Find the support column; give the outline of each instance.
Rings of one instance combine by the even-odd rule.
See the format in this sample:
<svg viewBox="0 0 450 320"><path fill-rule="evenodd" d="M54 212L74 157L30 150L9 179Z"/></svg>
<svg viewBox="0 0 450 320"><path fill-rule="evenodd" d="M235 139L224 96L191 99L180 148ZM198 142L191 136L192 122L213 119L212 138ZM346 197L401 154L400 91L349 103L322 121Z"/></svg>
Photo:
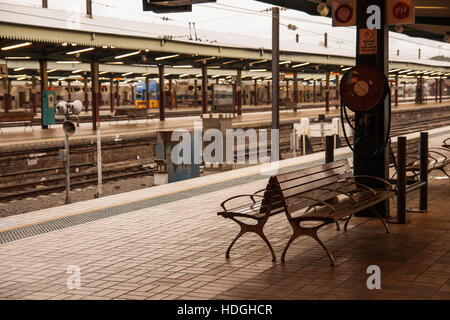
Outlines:
<svg viewBox="0 0 450 320"><path fill-rule="evenodd" d="M330 73L331 72L327 71L326 76L326 90L325 95L326 105L325 109L326 113L329 113L330 105Z"/></svg>
<svg viewBox="0 0 450 320"><path fill-rule="evenodd" d="M340 104L340 76L338 73L336 76L336 86L335 93L336 91L336 96L335 96L338 101L338 107Z"/></svg>
<svg viewBox="0 0 450 320"><path fill-rule="evenodd" d="M403 98L405 101L406 97L406 81L404 81L403 84Z"/></svg>
<svg viewBox="0 0 450 320"><path fill-rule="evenodd" d="M99 64L94 57L91 61L91 80L92 102L92 128L95 132L100 125L100 111L99 113L100 105L100 94L99 71Z"/></svg>
<svg viewBox="0 0 450 320"><path fill-rule="evenodd" d="M290 80L286 79L286 104L287 106L290 102L289 91L289 81Z"/></svg>
<svg viewBox="0 0 450 320"><path fill-rule="evenodd" d="M114 82L113 77L114 76L110 75L110 110L113 114L114 112Z"/></svg>
<svg viewBox="0 0 450 320"><path fill-rule="evenodd" d="M316 103L316 80L313 80L313 103Z"/></svg>
<svg viewBox="0 0 450 320"><path fill-rule="evenodd" d="M3 84L5 91L5 93L3 99L4 112L8 114L11 107L10 88L10 82L11 82L7 77L5 80L4 78Z"/></svg>
<svg viewBox="0 0 450 320"><path fill-rule="evenodd" d="M442 103L442 95L443 87L442 83L443 85L443 80L442 75L439 80L439 102Z"/></svg>
<svg viewBox="0 0 450 320"><path fill-rule="evenodd" d="M44 91L48 90L48 84L47 61L45 60L41 60L39 61L40 67L40 75L41 79L40 83L41 95L40 94L41 100L41 104L40 102L41 108L41 128L44 129L48 129L48 126L43 124L44 116L44 109L42 105L42 101L43 93Z"/></svg>
<svg viewBox="0 0 450 320"><path fill-rule="evenodd" d="M159 109L160 121L165 121L165 101L164 78L164 65L158 65L159 73Z"/></svg>
<svg viewBox="0 0 450 320"><path fill-rule="evenodd" d="M294 107L294 111L296 111L296 108L299 102L299 93L298 80L298 76L297 72L293 72L293 79L294 93L293 97Z"/></svg>
<svg viewBox="0 0 450 320"><path fill-rule="evenodd" d="M68 95L68 102L72 102L71 95L71 84L70 80L67 80L68 86L67 85Z"/></svg>
<svg viewBox="0 0 450 320"><path fill-rule="evenodd" d="M438 100L439 86L439 81L436 77L435 82L435 102L439 101Z"/></svg>
<svg viewBox="0 0 450 320"><path fill-rule="evenodd" d="M257 90L258 92L257 83L257 79L254 79L254 105L257 106L258 104L258 94Z"/></svg>
<svg viewBox="0 0 450 320"><path fill-rule="evenodd" d="M271 84L269 80L267 83L267 90L268 104L270 104L271 100Z"/></svg>
<svg viewBox="0 0 450 320"><path fill-rule="evenodd" d="M121 106L120 105L120 101L119 88L120 82L118 79L116 82L116 93L115 91L116 103L117 107Z"/></svg>
<svg viewBox="0 0 450 320"><path fill-rule="evenodd" d="M33 114L35 114L35 116L37 112L37 108L36 83L36 77L34 74L32 77L32 86L31 93L30 102L32 109Z"/></svg>
<svg viewBox="0 0 450 320"><path fill-rule="evenodd" d="M279 25L279 13L280 11L278 7L272 7L272 129L279 129L279 80L279 73L280 69L279 62Z"/></svg>
<svg viewBox="0 0 450 320"><path fill-rule="evenodd" d="M398 83L399 85L398 80L398 72L395 76L395 106L398 106Z"/></svg>
<svg viewBox="0 0 450 320"><path fill-rule="evenodd" d="M202 67L202 114L206 114L208 111L207 109L208 105L207 88L208 84L207 73L207 69L206 64L203 64Z"/></svg>
<svg viewBox="0 0 450 320"><path fill-rule="evenodd" d="M149 76L146 76L145 81L145 89L146 87L145 91L146 103L146 108L149 109L150 107L150 98L149 81Z"/></svg>
<svg viewBox="0 0 450 320"><path fill-rule="evenodd" d="M355 114L355 126L354 141L359 141L361 142L354 144L354 175L370 175L385 179L389 179L389 158L388 147L384 146L386 139L386 129L388 126L389 109L388 96L369 114L357 112ZM384 0L357 0L357 21L356 44L356 65L368 65L376 68L388 78L389 39L388 32L389 27L386 23L385 5ZM380 9L381 24L380 29L374 29L377 37L377 49L375 54L365 54L359 51L359 47L360 34L366 27L367 18L371 15L367 10L370 5L377 5ZM389 217L389 201L385 201L375 206L378 213L385 218ZM361 178L361 182L371 187L381 187L382 183L375 181ZM371 212L362 211L358 216L372 216ZM366 156L374 153L377 148L382 150L376 155Z"/></svg>
<svg viewBox="0 0 450 320"><path fill-rule="evenodd" d="M172 84L172 80L170 77L169 82L169 86L168 105L169 109L172 109L173 107L173 99Z"/></svg>
<svg viewBox="0 0 450 320"><path fill-rule="evenodd" d="M237 115L240 116L242 115L242 70L240 69L237 70L236 87L236 101L237 111Z"/></svg>
<svg viewBox="0 0 450 320"><path fill-rule="evenodd" d="M194 80L194 105L196 109L198 106L198 81L196 77Z"/></svg>
<svg viewBox="0 0 450 320"><path fill-rule="evenodd" d="M89 104L88 89L88 84L87 73L85 73L84 76L84 104L85 112L88 112L89 108Z"/></svg>

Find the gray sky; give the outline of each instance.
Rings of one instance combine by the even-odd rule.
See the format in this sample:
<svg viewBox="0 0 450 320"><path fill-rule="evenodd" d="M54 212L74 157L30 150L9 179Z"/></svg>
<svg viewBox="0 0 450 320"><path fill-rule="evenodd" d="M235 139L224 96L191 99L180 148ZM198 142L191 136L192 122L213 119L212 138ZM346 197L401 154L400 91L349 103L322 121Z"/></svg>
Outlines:
<svg viewBox="0 0 450 320"><path fill-rule="evenodd" d="M157 14L150 12L142 12L142 0L93 0L93 16L101 16L134 21L183 26L188 28L189 22L195 22L197 30L204 29L233 34L243 34L271 38L271 19L270 12L263 11L271 6L254 0L217 0L217 3L202 4L194 5L192 13ZM350 27L344 28L331 28L331 19L322 17L310 16L305 13L292 10L281 11L281 24L280 31L281 40L295 42L296 32L300 37L300 43L319 45L323 40L323 33L328 32L329 47L341 47L354 48L355 28ZM390 51L392 55L400 48L400 57L411 58L417 58L418 49L421 48L422 59L438 55L450 56L450 44L411 37L396 33L390 33ZM64 10L79 10L84 13L86 0L48 0L49 8ZM0 0L4 2L40 7L42 0ZM298 26L298 30L292 31L287 28L288 23ZM170 21L163 21L161 17L168 17Z"/></svg>

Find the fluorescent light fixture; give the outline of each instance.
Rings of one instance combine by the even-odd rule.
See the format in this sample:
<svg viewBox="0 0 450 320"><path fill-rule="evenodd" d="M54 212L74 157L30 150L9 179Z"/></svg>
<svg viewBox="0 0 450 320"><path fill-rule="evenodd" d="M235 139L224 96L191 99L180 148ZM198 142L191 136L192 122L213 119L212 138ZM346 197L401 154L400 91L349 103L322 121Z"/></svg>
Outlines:
<svg viewBox="0 0 450 320"><path fill-rule="evenodd" d="M211 77L214 79L220 77L221 77L220 73L219 75L215 75Z"/></svg>
<svg viewBox="0 0 450 320"><path fill-rule="evenodd" d="M5 47L4 47L0 50L7 51L5 50L10 50L23 47L28 46L33 44L30 42L26 42L24 43L18 44Z"/></svg>
<svg viewBox="0 0 450 320"><path fill-rule="evenodd" d="M142 76L147 76L151 74L150 72L148 73L142 74Z"/></svg>
<svg viewBox="0 0 450 320"><path fill-rule="evenodd" d="M95 48L91 47L92 48L88 48L75 51L68 52L65 54L69 55L73 55L74 54L87 52L95 50Z"/></svg>
<svg viewBox="0 0 450 320"><path fill-rule="evenodd" d="M115 59L121 59L127 57L133 56L138 54L142 52L140 51L141 50L137 51L121 55L115 57Z"/></svg>
<svg viewBox="0 0 450 320"><path fill-rule="evenodd" d="M173 68L193 68L193 66L191 65L174 65Z"/></svg>
<svg viewBox="0 0 450 320"><path fill-rule="evenodd" d="M411 69L407 69L407 70L400 71L399 74L400 74L412 71Z"/></svg>
<svg viewBox="0 0 450 320"><path fill-rule="evenodd" d="M291 64L291 61L283 61L278 63L281 65L284 64Z"/></svg>
<svg viewBox="0 0 450 320"><path fill-rule="evenodd" d="M68 46L68 45L65 41L64 43L60 44L64 47Z"/></svg>
<svg viewBox="0 0 450 320"><path fill-rule="evenodd" d="M71 72L74 74L79 73L83 71L84 70L78 69L80 70L75 70Z"/></svg>
<svg viewBox="0 0 450 320"><path fill-rule="evenodd" d="M200 78L198 77L202 77L202 74L197 74L195 77Z"/></svg>
<svg viewBox="0 0 450 320"><path fill-rule="evenodd" d="M249 69L249 72L263 72L267 71L267 69Z"/></svg>
<svg viewBox="0 0 450 320"><path fill-rule="evenodd" d="M154 59L158 61L161 60L169 59L172 58L177 57L181 54L176 54L172 55L159 57L157 57Z"/></svg>
<svg viewBox="0 0 450 320"><path fill-rule="evenodd" d="M225 65L233 63L241 61L239 60L228 60L230 61L226 61L221 64Z"/></svg>
<svg viewBox="0 0 450 320"><path fill-rule="evenodd" d="M60 64L78 64L82 62L78 61L58 61L55 63Z"/></svg>
<svg viewBox="0 0 450 320"><path fill-rule="evenodd" d="M345 67L347 68L342 68L341 71L346 71L351 69L351 67Z"/></svg>
<svg viewBox="0 0 450 320"><path fill-rule="evenodd" d="M109 71L102 71L104 72L100 72L99 75L101 75L109 73Z"/></svg>
<svg viewBox="0 0 450 320"><path fill-rule="evenodd" d="M23 56L25 57L6 57L3 59L10 60L28 60L32 58L28 56Z"/></svg>
<svg viewBox="0 0 450 320"><path fill-rule="evenodd" d="M293 65L292 68L295 68L308 65L311 63L307 62L304 62L306 63L296 64L298 65Z"/></svg>
<svg viewBox="0 0 450 320"><path fill-rule="evenodd" d="M215 57L210 57L208 58L204 58L193 61L196 62L201 62L210 60L215 59L217 58Z"/></svg>
<svg viewBox="0 0 450 320"><path fill-rule="evenodd" d="M28 77L24 76L16 79L19 81L24 80Z"/></svg>
<svg viewBox="0 0 450 320"><path fill-rule="evenodd" d="M50 69L52 70L48 70L47 73L48 74L56 71L59 69Z"/></svg>
<svg viewBox="0 0 450 320"><path fill-rule="evenodd" d="M125 63L121 61L113 61L111 62L105 62L105 64L110 65L121 65Z"/></svg>
<svg viewBox="0 0 450 320"><path fill-rule="evenodd" d="M393 69L389 71L389 73L394 72L400 71L402 69Z"/></svg>
<svg viewBox="0 0 450 320"><path fill-rule="evenodd" d="M81 76L77 75L70 75L69 78L78 78Z"/></svg>
<svg viewBox="0 0 450 320"><path fill-rule="evenodd" d="M123 77L133 74L133 72L130 72L122 74Z"/></svg>
<svg viewBox="0 0 450 320"><path fill-rule="evenodd" d="M255 64L263 63L269 61L266 59L262 59L264 60L260 60L252 62L249 63L249 66L253 66Z"/></svg>
<svg viewBox="0 0 450 320"><path fill-rule="evenodd" d="M20 68L15 68L14 71L19 71L27 69L24 67L18 67Z"/></svg>
<svg viewBox="0 0 450 320"><path fill-rule="evenodd" d="M132 81L132 79L131 79L124 81L124 83L128 83Z"/></svg>
<svg viewBox="0 0 450 320"><path fill-rule="evenodd" d="M180 78L189 76L189 74L183 74L179 76Z"/></svg>
<svg viewBox="0 0 450 320"><path fill-rule="evenodd" d="M63 81L67 79L65 78L64 76L63 78L59 78L58 81Z"/></svg>
<svg viewBox="0 0 450 320"><path fill-rule="evenodd" d="M220 66L209 66L206 68L211 69L220 69Z"/></svg>

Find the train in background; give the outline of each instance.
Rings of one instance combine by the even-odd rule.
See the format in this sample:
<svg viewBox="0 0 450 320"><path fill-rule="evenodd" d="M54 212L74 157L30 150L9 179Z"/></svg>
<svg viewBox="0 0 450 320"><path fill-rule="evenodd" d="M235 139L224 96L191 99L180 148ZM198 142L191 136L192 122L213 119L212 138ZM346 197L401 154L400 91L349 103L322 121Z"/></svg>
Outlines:
<svg viewBox="0 0 450 320"><path fill-rule="evenodd" d="M147 108L147 96L146 98L147 93L146 82L139 82L136 86L134 90L134 103L137 108ZM159 108L159 87L157 81L149 81L149 108Z"/></svg>
<svg viewBox="0 0 450 320"><path fill-rule="evenodd" d="M195 80L174 80L172 86L172 104L169 104L169 84L165 83L166 106L187 107L195 107L195 99L201 107L202 94L201 89L201 81L197 81L197 90L195 88ZM113 91L114 104L121 106L133 106L137 108L146 108L145 89L145 83L120 83L116 96L116 85ZM208 101L210 106L213 99L215 105L226 104L233 104L235 88L231 83L210 84L208 86ZM84 84L80 82L72 82L70 87L64 82L60 85L54 81L52 87L55 91L58 98L66 101L85 100ZM23 81L12 81L11 93L13 98L12 109L29 104L31 87L31 83ZM268 81L259 81L256 92L258 105L271 104L272 90ZM312 83L305 84L299 80L299 102L314 102L314 91ZM243 81L242 92L243 105L249 105L254 104L254 97L255 93L253 81ZM416 83L400 83L398 93L400 99L404 99L404 93L409 102L414 102L416 91ZM293 83L289 80L289 91L287 95L286 82L282 81L280 87L280 99L282 105L288 105L294 101ZM157 81L150 81L150 108L159 108L159 87ZM435 82L433 78L425 82L425 100L434 100L435 90ZM104 82L101 86L101 105L110 105L110 85ZM325 86L320 87L320 83L316 81L316 97L315 101L320 102L325 100ZM450 81L446 80L443 84L443 97L447 96L450 92ZM331 83L330 88L330 97L332 101L337 98L335 84ZM6 89L0 86L0 101L2 101ZM91 89L89 85L87 99L91 100ZM213 89L214 99L210 96ZM39 86L36 92L39 96ZM195 96L195 90L197 94L197 100Z"/></svg>

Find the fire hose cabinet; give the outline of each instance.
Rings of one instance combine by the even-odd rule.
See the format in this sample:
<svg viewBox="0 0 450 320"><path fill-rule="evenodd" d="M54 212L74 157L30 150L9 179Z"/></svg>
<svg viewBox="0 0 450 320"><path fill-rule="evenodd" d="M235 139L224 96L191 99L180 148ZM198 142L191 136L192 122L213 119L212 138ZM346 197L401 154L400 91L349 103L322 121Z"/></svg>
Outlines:
<svg viewBox="0 0 450 320"><path fill-rule="evenodd" d="M53 90L44 90L42 94L42 123L47 126L52 125L56 123L55 118L55 91Z"/></svg>

